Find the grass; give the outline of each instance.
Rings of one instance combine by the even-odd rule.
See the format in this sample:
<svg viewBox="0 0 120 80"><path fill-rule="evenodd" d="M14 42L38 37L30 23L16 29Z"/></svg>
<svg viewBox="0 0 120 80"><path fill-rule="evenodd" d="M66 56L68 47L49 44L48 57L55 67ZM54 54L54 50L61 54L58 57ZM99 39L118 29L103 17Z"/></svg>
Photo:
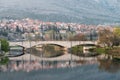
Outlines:
<svg viewBox="0 0 120 80"><path fill-rule="evenodd" d="M106 49L104 48L95 48L95 52L99 54L105 54L106 53Z"/></svg>
<svg viewBox="0 0 120 80"><path fill-rule="evenodd" d="M83 46L75 46L71 48L71 53L79 56L79 55L83 54Z"/></svg>

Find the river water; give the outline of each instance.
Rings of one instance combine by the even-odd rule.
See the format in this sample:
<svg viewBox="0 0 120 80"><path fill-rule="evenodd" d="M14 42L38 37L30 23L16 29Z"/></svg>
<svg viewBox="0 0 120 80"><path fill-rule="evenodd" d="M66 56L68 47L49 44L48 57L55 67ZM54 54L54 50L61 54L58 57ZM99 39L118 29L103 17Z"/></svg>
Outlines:
<svg viewBox="0 0 120 80"><path fill-rule="evenodd" d="M79 65L75 67L70 67L72 66L61 68L54 68L54 67L49 69L45 68L47 69L37 69L29 71L21 70L13 70L1 71L0 74L0 80L120 80L120 62L113 61L109 60L99 60L98 62L100 63L85 64ZM8 67L10 70L9 66L8 64ZM17 64L19 65L18 62ZM82 63L84 63L83 61Z"/></svg>

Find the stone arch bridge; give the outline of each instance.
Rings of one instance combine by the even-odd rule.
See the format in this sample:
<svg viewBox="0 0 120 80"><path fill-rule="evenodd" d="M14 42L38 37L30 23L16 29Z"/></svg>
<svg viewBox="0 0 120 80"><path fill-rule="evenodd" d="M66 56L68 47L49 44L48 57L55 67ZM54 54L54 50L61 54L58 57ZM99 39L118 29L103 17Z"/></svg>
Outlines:
<svg viewBox="0 0 120 80"><path fill-rule="evenodd" d="M77 45L97 45L97 41L36 41L38 42L32 41L25 41L21 42L9 42L10 46L16 46L17 45L22 46L26 48L28 48L39 45L48 44L52 44L62 46L66 48L70 48Z"/></svg>
<svg viewBox="0 0 120 80"><path fill-rule="evenodd" d="M9 42L10 46L17 46L15 45L26 47L24 48L29 48L34 46L46 44L52 44L64 47L66 50L66 51L68 50L67 49L77 45L85 45L86 46L90 44L91 45L97 45L97 41L40 41L36 42L34 41L28 42L30 41L26 41L22 42ZM14 57L12 58L11 56L10 60L19 60L23 59L28 61L29 60L36 60L36 59L40 61L42 60L51 61L59 61L64 60L68 61L73 60L77 60L84 59L77 56L69 54L68 53L69 52L66 52L66 54L63 55L59 57L55 58L42 58L34 56L35 55L25 54L23 55L18 57ZM87 49L90 47L86 47ZM85 51L85 49L82 50Z"/></svg>

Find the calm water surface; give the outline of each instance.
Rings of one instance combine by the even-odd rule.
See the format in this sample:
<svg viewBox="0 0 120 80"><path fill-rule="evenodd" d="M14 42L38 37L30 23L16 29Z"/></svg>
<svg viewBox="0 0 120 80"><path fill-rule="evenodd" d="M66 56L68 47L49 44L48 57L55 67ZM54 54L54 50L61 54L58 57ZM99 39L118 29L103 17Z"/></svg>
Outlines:
<svg viewBox="0 0 120 80"><path fill-rule="evenodd" d="M99 63L90 64L86 64L80 65L76 67L70 68L72 67L62 68L55 68L47 69L41 70L43 69L38 69L30 71L29 72L20 70L18 71L10 71L10 70L3 72L2 70L0 73L0 80L120 80L120 62L113 61L109 60L100 60L98 61Z"/></svg>

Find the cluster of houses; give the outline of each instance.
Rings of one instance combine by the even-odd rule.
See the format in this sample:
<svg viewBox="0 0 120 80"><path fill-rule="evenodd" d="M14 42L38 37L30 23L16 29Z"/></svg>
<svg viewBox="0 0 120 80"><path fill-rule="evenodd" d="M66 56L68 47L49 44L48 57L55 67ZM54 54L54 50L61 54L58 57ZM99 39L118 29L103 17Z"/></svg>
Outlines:
<svg viewBox="0 0 120 80"><path fill-rule="evenodd" d="M112 26L104 25L89 25L74 23L55 22L44 22L40 20L35 20L27 18L26 19L18 20L8 19L4 19L0 20L0 38L5 38L11 41L29 40L67 40L71 37L80 34L78 35L82 34L86 35L88 38L90 35L94 35L92 36L97 37L97 32L98 34L99 30L105 29L109 29L112 30L113 28Z"/></svg>

